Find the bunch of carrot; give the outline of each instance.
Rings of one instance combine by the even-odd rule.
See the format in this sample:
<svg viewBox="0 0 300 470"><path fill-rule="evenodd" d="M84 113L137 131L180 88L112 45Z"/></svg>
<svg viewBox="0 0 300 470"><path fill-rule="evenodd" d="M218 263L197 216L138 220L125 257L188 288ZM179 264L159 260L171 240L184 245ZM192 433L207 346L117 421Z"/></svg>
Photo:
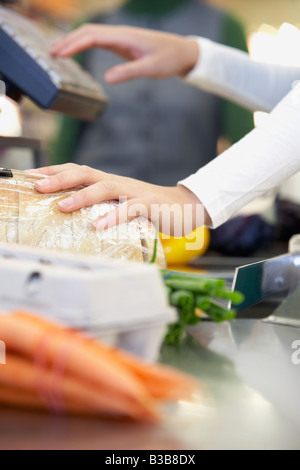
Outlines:
<svg viewBox="0 0 300 470"><path fill-rule="evenodd" d="M192 378L180 372L159 364L149 365L136 357L100 342L77 331L73 331L52 323L39 316L20 311L10 314L0 313L0 339L5 343L7 350L6 365L0 366L0 404L54 412L123 418L149 422L155 422L161 418L160 403L189 397L197 385Z"/></svg>

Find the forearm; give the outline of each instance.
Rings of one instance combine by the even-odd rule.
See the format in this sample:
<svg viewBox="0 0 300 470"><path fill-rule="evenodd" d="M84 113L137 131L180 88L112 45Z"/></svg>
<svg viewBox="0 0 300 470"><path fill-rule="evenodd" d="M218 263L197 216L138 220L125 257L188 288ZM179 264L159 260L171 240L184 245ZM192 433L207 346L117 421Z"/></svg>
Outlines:
<svg viewBox="0 0 300 470"><path fill-rule="evenodd" d="M294 82L300 79L300 67L287 67L256 62L250 58L248 54L238 50L224 46L202 38L197 38L199 49L199 60L195 67L186 78L187 82L209 92L233 101L254 111L265 111L270 112L286 95L291 89Z"/></svg>
<svg viewBox="0 0 300 470"><path fill-rule="evenodd" d="M253 131L238 143L196 173L180 183L193 192L204 205L212 221L212 226L216 228L228 220L239 210L250 201L270 190L277 188L282 182L293 174L300 170L300 90L299 85L282 101L266 119L263 125Z"/></svg>

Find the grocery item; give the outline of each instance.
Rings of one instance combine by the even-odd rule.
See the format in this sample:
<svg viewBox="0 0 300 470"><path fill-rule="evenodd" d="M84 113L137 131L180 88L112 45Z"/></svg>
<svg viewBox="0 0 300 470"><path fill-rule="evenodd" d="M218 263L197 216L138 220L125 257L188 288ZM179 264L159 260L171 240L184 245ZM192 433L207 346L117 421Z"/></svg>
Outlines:
<svg viewBox="0 0 300 470"><path fill-rule="evenodd" d="M97 417L127 418L145 422L158 422L162 417L160 405L165 402L186 398L190 398L197 385L195 379L179 371L157 364L150 365L139 358L107 345L78 331L67 329L62 325L45 320L42 316L23 311L16 311L10 314L0 312L0 324L1 338L5 342L7 350L6 365L0 368L0 404L49 412L90 415Z"/></svg>
<svg viewBox="0 0 300 470"><path fill-rule="evenodd" d="M114 227L103 232L96 231L92 225L93 221L116 207L117 202L110 202L98 204L70 213L62 213L58 208L58 202L74 193L77 189L47 195L38 193L34 188L34 183L42 176L14 170L0 170L0 241L35 247L54 249L77 254L97 256L140 262L149 262L152 258L156 233L155 227L145 218L139 217L130 222ZM160 241L158 241L157 248L156 264L162 267L166 266L165 255Z"/></svg>
<svg viewBox="0 0 300 470"><path fill-rule="evenodd" d="M203 226L196 229L190 235L180 238L170 237L160 233L161 240L166 257L168 266L179 266L186 265L195 258L205 254L209 246L210 238L210 233L209 229Z"/></svg>
<svg viewBox="0 0 300 470"><path fill-rule="evenodd" d="M204 319L209 319L217 323L234 320L236 316L236 311L231 308L231 303L238 305L244 301L244 297L242 293L234 291L226 285L226 280L219 278L211 278L201 275L176 272L162 270L163 279L167 290L170 304L177 309L178 315L177 322L170 324L165 338L165 342L171 345L176 345L182 342L186 336L188 328L196 325Z"/></svg>

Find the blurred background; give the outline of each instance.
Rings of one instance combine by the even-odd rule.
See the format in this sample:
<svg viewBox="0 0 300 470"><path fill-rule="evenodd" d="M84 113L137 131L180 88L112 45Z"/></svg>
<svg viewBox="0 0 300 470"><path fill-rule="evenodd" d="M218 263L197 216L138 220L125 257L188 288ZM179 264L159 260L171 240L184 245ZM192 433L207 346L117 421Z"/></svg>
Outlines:
<svg viewBox="0 0 300 470"><path fill-rule="evenodd" d="M286 22L300 29L300 0L199 0L199 3L211 6L235 18L231 32L231 42L224 42L242 49L248 48L249 53L257 61L300 66L300 56L294 42L295 29L289 27ZM287 242L291 235L300 230L300 175L297 174L274 193L252 203L239 214L237 219L219 232L207 236L204 246L197 254L202 254L208 249L210 237L210 249L220 254L231 255L249 256L278 242ZM21 136L40 140L42 144L44 162L47 164L61 161L60 152L65 157L65 161L75 161L89 164L97 161L93 155L89 161L84 161L83 155L88 154L84 144L86 139L91 137L91 130L80 133L82 142L75 144L81 148L82 155L71 151L72 145L68 144L68 150L64 145L67 135L64 119L54 112L46 112L39 109L30 101L24 98L19 107L0 94L0 136ZM75 25L92 18L98 22L99 18L123 7L126 2L118 0L25 0L19 3L21 12L44 26L56 26L64 33L70 31ZM249 116L244 113L241 119L241 111L226 107L227 122L223 123L224 132L211 130L213 145L207 146L211 153L215 145L217 154L221 152L261 122L265 117L263 113L256 113L249 121ZM1 151L1 165L24 169L32 166L31 155L27 150L20 158L21 149ZM101 77L91 64L91 58L82 64L101 82ZM112 115L110 125L113 130L118 124ZM246 46L242 47L241 28L244 32ZM144 177L139 168L132 176ZM204 155L201 164L207 163L207 156ZM122 169L116 168L116 172L122 173ZM174 182L166 180L166 185ZM206 106L215 106L207 102ZM210 153L210 159L216 155ZM99 162L100 168L103 163ZM133 4L139 3L135 0Z"/></svg>

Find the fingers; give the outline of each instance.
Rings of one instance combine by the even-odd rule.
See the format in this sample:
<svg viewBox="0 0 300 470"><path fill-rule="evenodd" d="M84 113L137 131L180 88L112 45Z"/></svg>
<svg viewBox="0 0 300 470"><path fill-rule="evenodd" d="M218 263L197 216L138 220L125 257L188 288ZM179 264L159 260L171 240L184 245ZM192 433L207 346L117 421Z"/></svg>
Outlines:
<svg viewBox="0 0 300 470"><path fill-rule="evenodd" d="M114 67L106 72L105 77L106 81L110 84L117 84L126 82L132 80L145 77L153 78L159 76L160 72L159 68L155 67L155 62L153 56L146 56L146 57L121 65Z"/></svg>
<svg viewBox="0 0 300 470"><path fill-rule="evenodd" d="M53 169L49 168L43 169L44 173L50 177L39 181L35 182L35 188L38 192L45 193L51 193L74 188L80 186L87 186L98 182L101 177L104 178L104 173L85 166L68 166L71 164L66 164Z"/></svg>
<svg viewBox="0 0 300 470"><path fill-rule="evenodd" d="M75 54L79 52L78 47L81 43L86 43L86 47L92 47L94 39L93 33L93 29L92 25L84 25L66 36L66 37L62 39L57 42L52 46L50 51L53 56L61 56L61 57ZM90 46L87 45L90 44Z"/></svg>
<svg viewBox="0 0 300 470"><path fill-rule="evenodd" d="M125 185L121 183L116 183L108 180L99 182L81 190L73 194L72 196L65 199L58 204L59 208L62 212L72 212L80 209L86 207L92 206L92 205L106 201L118 200L122 197L122 193L126 194L127 191Z"/></svg>
<svg viewBox="0 0 300 470"><path fill-rule="evenodd" d="M88 24L81 27L53 45L51 49L51 54L55 56L65 57L73 55L89 48L96 47L113 50L117 53L121 50L123 51L132 47L137 47L136 40L134 37L136 28L130 28L131 33L130 34L128 28L119 26L95 25Z"/></svg>
<svg viewBox="0 0 300 470"><path fill-rule="evenodd" d="M25 170L28 172L32 172L48 176L52 176L60 173L65 171L74 170L80 167L78 165L71 163L67 163L67 164L48 166L50 167L43 167L35 169Z"/></svg>
<svg viewBox="0 0 300 470"><path fill-rule="evenodd" d="M148 219L150 218L150 205L148 201L143 199L132 199L125 203L120 204L117 208L104 215L93 222L95 228L100 231L107 230L118 225L126 223L131 221L135 219L140 216L142 216Z"/></svg>
<svg viewBox="0 0 300 470"><path fill-rule="evenodd" d="M55 56L66 57L70 57L76 54L86 50L95 46L95 38L91 35L87 35L83 37L76 37L70 43L69 40L63 42L52 48L51 54Z"/></svg>

